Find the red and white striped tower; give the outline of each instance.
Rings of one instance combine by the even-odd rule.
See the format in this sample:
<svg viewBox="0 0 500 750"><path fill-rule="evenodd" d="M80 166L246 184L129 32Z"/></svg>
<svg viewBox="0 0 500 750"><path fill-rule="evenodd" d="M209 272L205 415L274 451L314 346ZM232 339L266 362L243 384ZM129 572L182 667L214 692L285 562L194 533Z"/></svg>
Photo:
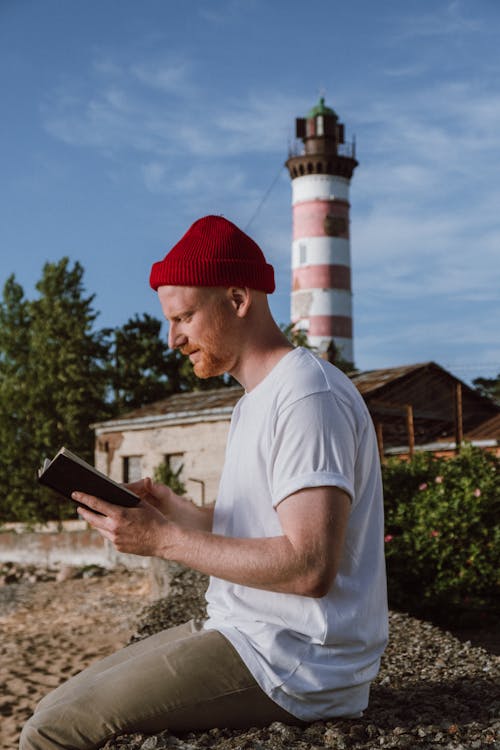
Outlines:
<svg viewBox="0 0 500 750"><path fill-rule="evenodd" d="M300 154L291 153L286 163L292 182L293 230L291 318L296 327L306 331L309 344L322 353L338 351L343 359L353 362L352 292L351 287L349 221L349 182L357 163L354 143L346 144L344 140L344 128L335 112L326 106L322 97L306 118L296 118L296 135L304 144Z"/></svg>

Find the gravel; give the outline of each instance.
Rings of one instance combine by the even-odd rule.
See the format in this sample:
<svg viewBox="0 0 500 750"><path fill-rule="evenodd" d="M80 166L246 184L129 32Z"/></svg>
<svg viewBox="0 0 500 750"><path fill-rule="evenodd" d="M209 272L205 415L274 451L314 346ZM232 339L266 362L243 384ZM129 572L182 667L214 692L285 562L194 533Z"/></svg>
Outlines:
<svg viewBox="0 0 500 750"><path fill-rule="evenodd" d="M105 750L197 750L202 747L220 750L373 750L377 748L391 748L429 750L500 750L500 658L482 648L474 646L431 624L397 612L390 612L390 641L383 658L379 675L372 687L370 705L361 719L315 722L305 728L291 727L276 722L265 728L242 730L215 729L176 737L167 732L151 736L129 735L116 738L105 745ZM133 640L141 639L161 629L204 616L204 594L207 578L190 570L175 568L171 591L167 599L157 601L142 612Z"/></svg>

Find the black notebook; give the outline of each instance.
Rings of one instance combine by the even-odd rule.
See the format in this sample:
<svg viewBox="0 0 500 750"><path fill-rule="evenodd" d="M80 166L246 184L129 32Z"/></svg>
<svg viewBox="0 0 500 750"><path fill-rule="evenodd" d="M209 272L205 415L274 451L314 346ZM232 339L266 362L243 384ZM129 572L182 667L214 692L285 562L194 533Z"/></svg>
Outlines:
<svg viewBox="0 0 500 750"><path fill-rule="evenodd" d="M62 447L52 460L45 459L43 466L38 470L38 481L54 490L65 497L75 502L71 497L72 492L79 491L100 498L116 505L132 507L139 503L139 497L132 492L97 470L81 458L67 449Z"/></svg>

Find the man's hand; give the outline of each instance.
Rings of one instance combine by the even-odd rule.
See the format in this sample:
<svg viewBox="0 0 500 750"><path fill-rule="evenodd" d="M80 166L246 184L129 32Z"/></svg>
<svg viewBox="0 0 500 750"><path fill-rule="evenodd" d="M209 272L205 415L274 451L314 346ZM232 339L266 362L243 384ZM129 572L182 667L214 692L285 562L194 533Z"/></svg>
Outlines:
<svg viewBox="0 0 500 750"><path fill-rule="evenodd" d="M128 489L159 510L168 520L187 528L211 531L213 518L213 507L197 507L189 497L178 495L166 485L152 481L148 476L136 482L124 485Z"/></svg>
<svg viewBox="0 0 500 750"><path fill-rule="evenodd" d="M145 490L139 504L131 509L115 505L99 498L78 492L73 492L72 497L77 503L82 502L87 508L78 507L77 511L81 517L106 538L110 540L119 552L136 554L145 556L168 555L168 550L175 527L158 508L148 501ZM132 490L138 494L137 489Z"/></svg>
<svg viewBox="0 0 500 750"><path fill-rule="evenodd" d="M176 501L181 500L180 496L176 495L169 487L163 484L153 482L149 476L132 483L124 484L126 488L135 494L140 498L157 508L162 514L168 518L171 514Z"/></svg>

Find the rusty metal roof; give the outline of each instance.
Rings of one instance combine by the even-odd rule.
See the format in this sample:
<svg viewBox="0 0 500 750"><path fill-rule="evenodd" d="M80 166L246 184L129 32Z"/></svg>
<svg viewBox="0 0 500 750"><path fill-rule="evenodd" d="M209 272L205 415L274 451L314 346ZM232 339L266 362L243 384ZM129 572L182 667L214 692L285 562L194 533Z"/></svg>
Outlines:
<svg viewBox="0 0 500 750"><path fill-rule="evenodd" d="M350 376L352 381L356 386L362 395L372 394L379 389L383 388L399 379L404 377L418 370L432 366L440 367L431 362L372 370L355 373Z"/></svg>
<svg viewBox="0 0 500 750"><path fill-rule="evenodd" d="M499 413L482 423L474 429L466 433L466 440L472 441L479 440L486 440L491 439L500 441L500 411Z"/></svg>
<svg viewBox="0 0 500 750"><path fill-rule="evenodd" d="M232 408L243 394L244 390L240 385L216 389L195 391L174 394L166 398L125 413L118 419L129 420L172 413L193 412L199 412L217 409Z"/></svg>

